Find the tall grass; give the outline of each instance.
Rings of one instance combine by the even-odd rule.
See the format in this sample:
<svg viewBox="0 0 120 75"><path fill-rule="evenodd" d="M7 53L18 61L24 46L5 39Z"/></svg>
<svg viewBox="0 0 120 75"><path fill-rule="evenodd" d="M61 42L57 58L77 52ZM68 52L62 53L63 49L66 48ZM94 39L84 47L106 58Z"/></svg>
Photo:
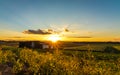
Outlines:
<svg viewBox="0 0 120 75"><path fill-rule="evenodd" d="M82 53L79 57L79 53L74 53L73 55L69 55L63 54L65 53L60 50L59 50L56 52L51 53L51 52L40 53L40 52L35 50L29 49L23 48L25 49L18 49L20 48L14 49L18 51L14 51L13 49L14 48L2 48L2 50L0 50L0 63L3 64L7 64L8 62L13 65L11 66L14 73L17 74L25 74L29 75L31 74L48 75L105 75L120 74L120 58L117 59L117 61L111 61L113 62L105 61L98 61L95 57L90 51Z"/></svg>

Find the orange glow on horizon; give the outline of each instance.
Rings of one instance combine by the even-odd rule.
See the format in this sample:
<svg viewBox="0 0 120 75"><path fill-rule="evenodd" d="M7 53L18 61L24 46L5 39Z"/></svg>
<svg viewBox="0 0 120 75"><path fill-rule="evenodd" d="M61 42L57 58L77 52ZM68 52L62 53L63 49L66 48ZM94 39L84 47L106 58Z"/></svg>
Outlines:
<svg viewBox="0 0 120 75"><path fill-rule="evenodd" d="M53 34L49 36L48 39L49 40L55 43L56 42L62 39L61 38L60 36L56 34Z"/></svg>

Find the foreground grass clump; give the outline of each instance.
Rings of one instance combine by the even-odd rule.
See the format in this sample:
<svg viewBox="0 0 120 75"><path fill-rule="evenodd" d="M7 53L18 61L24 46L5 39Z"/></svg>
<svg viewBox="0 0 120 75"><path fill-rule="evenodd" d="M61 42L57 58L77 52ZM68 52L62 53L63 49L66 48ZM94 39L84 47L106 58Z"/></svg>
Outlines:
<svg viewBox="0 0 120 75"><path fill-rule="evenodd" d="M57 74L61 74L59 73L63 74L61 73L66 74L75 74L78 69L79 71L79 67L78 60L72 57L70 59L69 57L64 55L61 53L57 54L53 53L53 54L48 52L46 53L41 53L43 54L36 52L38 51L33 51L28 49L25 49L21 50L17 60L17 63L13 66L13 70L18 73L22 71L26 72L25 71L32 74L32 73L39 74L52 74L50 75Z"/></svg>
<svg viewBox="0 0 120 75"><path fill-rule="evenodd" d="M83 53L79 56L77 53L72 55L67 55L60 51L55 52L51 53L49 52L41 53L35 50L27 49L26 48L22 49L18 49L18 51L11 50L7 48L4 49L6 50L0 50L0 62L1 64L5 64L10 63L13 71L16 74L21 74L21 75L25 74L29 75L33 74L48 75L81 75L106 75L119 74L120 72L120 58L117 59L117 61L102 61L96 60L95 56L90 52L87 52Z"/></svg>

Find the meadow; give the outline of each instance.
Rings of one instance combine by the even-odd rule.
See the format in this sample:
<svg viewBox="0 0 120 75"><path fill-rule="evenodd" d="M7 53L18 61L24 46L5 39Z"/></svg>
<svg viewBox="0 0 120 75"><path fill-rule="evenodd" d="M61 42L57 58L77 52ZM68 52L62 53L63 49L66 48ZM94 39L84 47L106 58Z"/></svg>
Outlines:
<svg viewBox="0 0 120 75"><path fill-rule="evenodd" d="M85 45L70 46L64 46L64 48L56 50L47 50L33 49L23 48L19 48L16 46L14 46L0 45L0 64L2 65L6 65L11 68L11 70L12 74L19 75L110 75L114 74L115 75L119 75L120 73L120 51L119 53L120 48L120 44L83 44ZM0 69L1 73L3 70L4 69ZM83 51L80 51L81 50Z"/></svg>

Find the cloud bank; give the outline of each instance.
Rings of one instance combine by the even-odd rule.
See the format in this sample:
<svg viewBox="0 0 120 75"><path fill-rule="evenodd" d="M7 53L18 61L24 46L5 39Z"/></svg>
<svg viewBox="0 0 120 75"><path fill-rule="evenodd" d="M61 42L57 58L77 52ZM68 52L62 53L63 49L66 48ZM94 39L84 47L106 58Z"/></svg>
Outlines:
<svg viewBox="0 0 120 75"><path fill-rule="evenodd" d="M44 34L42 35L47 34L52 34L52 32L51 31L47 31L39 29L37 30L32 30L31 29L23 31L24 34Z"/></svg>
<svg viewBox="0 0 120 75"><path fill-rule="evenodd" d="M23 31L24 34L33 34L46 35L54 34L58 34L63 37L74 38L93 38L89 36L79 36L79 33L78 32L74 32L74 33L69 30L70 29L65 28L61 28L61 30L57 30L49 29L41 29L35 30L31 29Z"/></svg>

